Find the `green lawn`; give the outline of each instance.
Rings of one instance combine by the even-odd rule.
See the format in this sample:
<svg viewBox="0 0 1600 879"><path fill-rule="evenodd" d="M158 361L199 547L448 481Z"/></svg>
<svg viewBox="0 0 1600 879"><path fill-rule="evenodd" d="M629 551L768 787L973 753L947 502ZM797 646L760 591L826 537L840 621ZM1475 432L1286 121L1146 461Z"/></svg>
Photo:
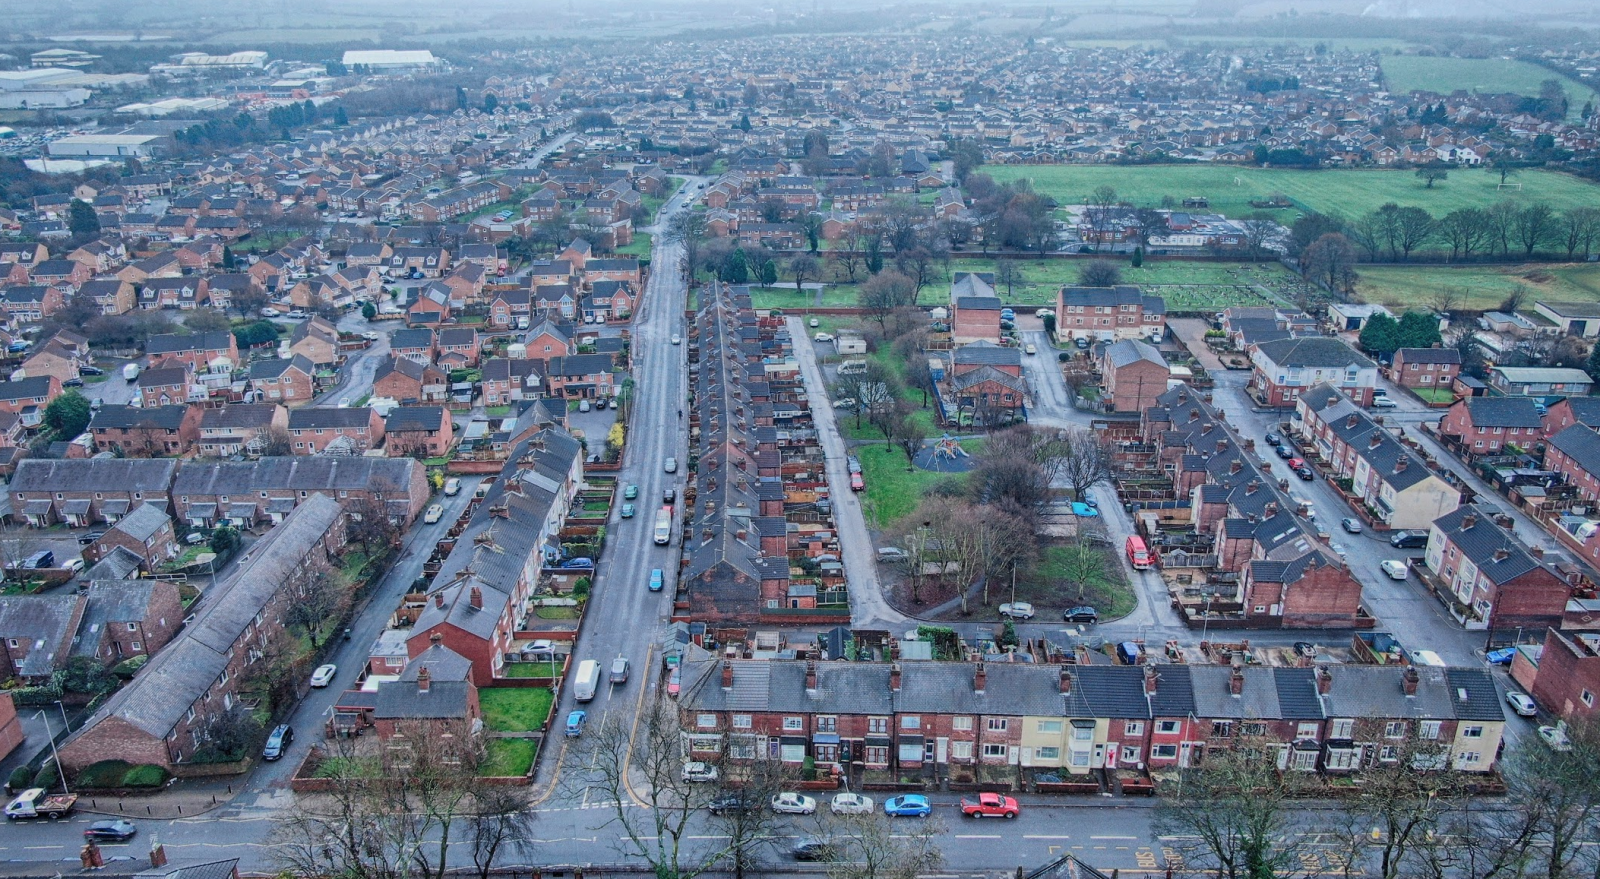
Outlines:
<svg viewBox="0 0 1600 879"><path fill-rule="evenodd" d="M1184 310L1205 307L1218 302L1223 306L1241 304L1275 304L1274 299L1249 288L1259 285L1271 288L1292 283L1295 277L1277 262L1229 263L1174 260L1152 260L1135 269L1122 257L1114 257L1121 267L1123 282L1140 285L1169 299L1169 309ZM1008 291L1004 285L998 285L997 291L1007 303L1025 306L1054 306L1057 291L1061 286L1075 284L1087 260L1017 260L1013 262L1024 279ZM991 258L966 258L951 261L951 272L994 272L996 260ZM1222 289L1207 290L1155 289L1181 286Z"/></svg>
<svg viewBox="0 0 1600 879"><path fill-rule="evenodd" d="M653 240L650 234L642 232L635 232L631 243L615 250L617 256L633 256L642 260L649 258L652 252Z"/></svg>
<svg viewBox="0 0 1600 879"><path fill-rule="evenodd" d="M1127 167L1105 165L985 166L982 170L1000 182L1029 177L1036 188L1065 204L1081 204L1096 187L1111 186L1122 199L1139 206L1158 207L1162 198L1208 197L1211 210L1238 217L1257 211L1247 203L1280 192L1296 202L1297 208L1269 212L1282 221L1291 221L1302 209L1340 213L1348 217L1363 215L1388 202L1424 207L1437 216L1458 208L1487 206L1505 199L1521 202L1544 202L1559 210L1600 202L1600 185L1558 172L1529 169L1517 175L1522 191L1498 190L1498 176L1482 170L1457 170L1429 191L1411 170L1361 169L1288 170L1212 164Z"/></svg>
<svg viewBox="0 0 1600 879"><path fill-rule="evenodd" d="M487 777L524 777L532 766L537 744L531 739L510 739L490 738L486 744L486 757L480 769L480 775Z"/></svg>
<svg viewBox="0 0 1600 879"><path fill-rule="evenodd" d="M965 475L938 473L916 469L908 471L906 457L902 451L878 445L853 448L853 453L861 460L864 485L862 508L870 526L881 529L888 527L914 510L921 498L932 486L945 480L962 481ZM971 453L981 444L982 440L967 440L960 444Z"/></svg>
<svg viewBox="0 0 1600 879"><path fill-rule="evenodd" d="M1082 551L1102 553L1105 557L1102 573L1080 585L1067 576L1066 556L1078 548L1070 546L1051 546L1044 550L1036 567L1025 599L1023 586L1019 580L1018 598L1053 607L1094 606L1104 620L1124 616L1136 609L1138 599L1123 576L1114 551L1087 548Z"/></svg>
<svg viewBox="0 0 1600 879"><path fill-rule="evenodd" d="M1403 94L1413 91L1427 91L1447 95L1459 90L1488 94L1511 93L1537 98L1543 81L1554 80L1561 82L1567 93L1569 102L1569 120L1580 118L1582 105L1594 97L1593 89L1532 63L1501 58L1480 59L1409 55L1393 55L1382 58L1381 67L1390 91Z"/></svg>
<svg viewBox="0 0 1600 879"><path fill-rule="evenodd" d="M1453 402L1456 397L1455 392L1442 388L1413 388L1412 390L1419 398L1431 403L1446 403Z"/></svg>
<svg viewBox="0 0 1600 879"><path fill-rule="evenodd" d="M553 692L544 688L485 688L478 693L485 724L490 730L501 732L520 732L537 730L543 727L547 720L553 703Z"/></svg>
<svg viewBox="0 0 1600 879"><path fill-rule="evenodd" d="M1405 308L1427 308L1431 297L1440 290L1453 289L1465 293L1464 308L1475 310L1493 309L1518 286L1526 289L1529 307L1536 300L1600 302L1600 265L1580 263L1561 265L1540 264L1505 266L1364 266L1359 269L1360 279L1358 291L1365 301Z"/></svg>

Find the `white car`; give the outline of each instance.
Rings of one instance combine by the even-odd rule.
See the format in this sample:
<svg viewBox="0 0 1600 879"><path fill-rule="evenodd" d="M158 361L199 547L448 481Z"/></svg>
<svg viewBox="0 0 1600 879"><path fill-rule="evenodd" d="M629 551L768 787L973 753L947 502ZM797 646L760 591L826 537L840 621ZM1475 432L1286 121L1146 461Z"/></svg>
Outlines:
<svg viewBox="0 0 1600 879"><path fill-rule="evenodd" d="M1001 616L1013 619L1031 619L1034 615L1034 609L1030 602L1017 602L1001 604L998 611Z"/></svg>
<svg viewBox="0 0 1600 879"><path fill-rule="evenodd" d="M859 794L846 792L834 796L830 803L830 810L835 814L869 814L874 812L875 803L873 799Z"/></svg>
<svg viewBox="0 0 1600 879"><path fill-rule="evenodd" d="M813 341L819 343L825 343L834 341L834 336L824 332L819 332L813 335Z"/></svg>
<svg viewBox="0 0 1600 879"><path fill-rule="evenodd" d="M677 470L677 462L675 457L669 457L665 460L664 469L666 473L675 473Z"/></svg>
<svg viewBox="0 0 1600 879"><path fill-rule="evenodd" d="M780 814L795 814L806 815L813 814L816 810L816 800L812 797L794 792L781 792L771 797L770 806L773 811Z"/></svg>
<svg viewBox="0 0 1600 879"><path fill-rule="evenodd" d="M857 402L855 398L849 397L838 399L833 405L834 408L847 410L855 408Z"/></svg>
<svg viewBox="0 0 1600 879"><path fill-rule="evenodd" d="M1537 705L1531 697L1525 694L1516 692L1507 692L1506 701L1517 715L1524 717L1536 717L1538 713Z"/></svg>
<svg viewBox="0 0 1600 879"><path fill-rule="evenodd" d="M1403 581L1408 578L1409 570L1407 563L1401 560L1392 559L1381 561L1380 567L1386 575L1395 580Z"/></svg>
<svg viewBox="0 0 1600 879"><path fill-rule="evenodd" d="M276 309L271 307L263 307L260 312L261 316L269 318L280 316L280 312Z"/></svg>
<svg viewBox="0 0 1600 879"><path fill-rule="evenodd" d="M304 319L308 317L308 313L300 309L294 309L288 312L287 317L295 319Z"/></svg>
<svg viewBox="0 0 1600 879"><path fill-rule="evenodd" d="M375 342L380 340L381 336L380 334L374 331L367 331L362 334L362 337L366 340Z"/></svg>
<svg viewBox="0 0 1600 879"><path fill-rule="evenodd" d="M1538 730L1538 735L1552 750L1565 752L1572 750L1572 744L1565 732L1564 728L1556 726L1541 726Z"/></svg>
<svg viewBox="0 0 1600 879"><path fill-rule="evenodd" d="M670 341L672 345L681 345L681 337L677 334L672 334Z"/></svg>
<svg viewBox="0 0 1600 879"><path fill-rule="evenodd" d="M1037 318L1043 318L1048 316L1053 317L1054 313L1051 309L1045 308L1036 309L1035 316Z"/></svg>
<svg viewBox="0 0 1600 879"><path fill-rule="evenodd" d="M439 504L433 504L428 507L425 513L424 520L425 524L433 524L438 522L442 517L444 513L444 508Z"/></svg>
<svg viewBox="0 0 1600 879"><path fill-rule="evenodd" d="M702 762L694 761L684 763L681 772L681 777L684 782L695 783L704 783L717 781L718 775L717 768Z"/></svg>
<svg viewBox="0 0 1600 879"><path fill-rule="evenodd" d="M330 685L334 678L337 672L337 665L329 663L318 667L313 673L310 678L310 686L313 688L324 688Z"/></svg>
<svg viewBox="0 0 1600 879"><path fill-rule="evenodd" d="M85 567L85 561L79 557L66 559L62 566L66 570L71 571L73 575L81 574Z"/></svg>
<svg viewBox="0 0 1600 879"><path fill-rule="evenodd" d="M810 328L816 328L820 326L820 322L818 318L814 317L811 317L808 322Z"/></svg>
<svg viewBox="0 0 1600 879"><path fill-rule="evenodd" d="M1035 345L1030 343L1024 346L1024 352L1029 355L1037 355L1037 349Z"/></svg>
<svg viewBox="0 0 1600 879"><path fill-rule="evenodd" d="M1373 399L1370 405L1371 408L1378 409L1393 409L1398 408L1398 404L1387 397L1380 396Z"/></svg>

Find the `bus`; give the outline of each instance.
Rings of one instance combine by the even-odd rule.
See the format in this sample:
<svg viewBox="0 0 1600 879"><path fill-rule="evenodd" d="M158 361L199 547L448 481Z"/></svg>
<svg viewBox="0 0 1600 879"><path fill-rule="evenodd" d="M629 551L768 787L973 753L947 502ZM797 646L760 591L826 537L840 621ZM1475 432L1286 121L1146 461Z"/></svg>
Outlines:
<svg viewBox="0 0 1600 879"><path fill-rule="evenodd" d="M672 522L673 508L669 505L665 505L658 510L655 518L654 531L654 542L658 545L666 545L670 542Z"/></svg>
<svg viewBox="0 0 1600 879"><path fill-rule="evenodd" d="M1145 543L1141 537L1134 535L1127 538L1125 548L1128 560L1135 570L1149 570L1152 566L1152 560Z"/></svg>

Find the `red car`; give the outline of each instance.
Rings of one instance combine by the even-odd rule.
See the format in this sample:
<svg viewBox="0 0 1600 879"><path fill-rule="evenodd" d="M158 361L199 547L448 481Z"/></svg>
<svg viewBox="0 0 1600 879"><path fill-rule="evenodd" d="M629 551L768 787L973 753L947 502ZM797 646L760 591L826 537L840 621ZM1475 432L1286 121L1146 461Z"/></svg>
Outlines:
<svg viewBox="0 0 1600 879"><path fill-rule="evenodd" d="M864 490L864 482L861 473L853 473L850 475L851 489L855 491L860 491Z"/></svg>
<svg viewBox="0 0 1600 879"><path fill-rule="evenodd" d="M1296 457L1289 460L1288 465L1291 470L1296 470L1306 466L1306 463L1304 459Z"/></svg>
<svg viewBox="0 0 1600 879"><path fill-rule="evenodd" d="M969 817L1002 817L1008 819L1015 818L1019 811L1018 801L1014 798L995 793L980 793L975 800L962 798L960 804L963 815Z"/></svg>

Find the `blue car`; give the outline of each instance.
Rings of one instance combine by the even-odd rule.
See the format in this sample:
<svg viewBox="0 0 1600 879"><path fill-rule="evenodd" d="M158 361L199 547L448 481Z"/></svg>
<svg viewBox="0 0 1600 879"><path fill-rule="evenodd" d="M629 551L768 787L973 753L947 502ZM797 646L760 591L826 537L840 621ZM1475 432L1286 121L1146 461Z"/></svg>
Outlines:
<svg viewBox="0 0 1600 879"><path fill-rule="evenodd" d="M662 569L652 569L649 582L649 590L653 592L658 592L663 589L664 581L664 575Z"/></svg>
<svg viewBox="0 0 1600 879"><path fill-rule="evenodd" d="M568 714L565 730L566 737L579 737L583 730L586 720L586 712L582 710L575 710Z"/></svg>
<svg viewBox="0 0 1600 879"><path fill-rule="evenodd" d="M1516 653L1516 648L1512 647L1491 650L1486 654L1486 658L1489 663L1497 665L1510 665Z"/></svg>
<svg viewBox="0 0 1600 879"><path fill-rule="evenodd" d="M920 794L906 794L890 798L884 802L885 813L889 816L918 817L925 817L931 814L931 805L925 796Z"/></svg>
<svg viewBox="0 0 1600 879"><path fill-rule="evenodd" d="M1072 502L1072 510L1075 516L1087 518L1099 516L1099 510L1083 502Z"/></svg>

